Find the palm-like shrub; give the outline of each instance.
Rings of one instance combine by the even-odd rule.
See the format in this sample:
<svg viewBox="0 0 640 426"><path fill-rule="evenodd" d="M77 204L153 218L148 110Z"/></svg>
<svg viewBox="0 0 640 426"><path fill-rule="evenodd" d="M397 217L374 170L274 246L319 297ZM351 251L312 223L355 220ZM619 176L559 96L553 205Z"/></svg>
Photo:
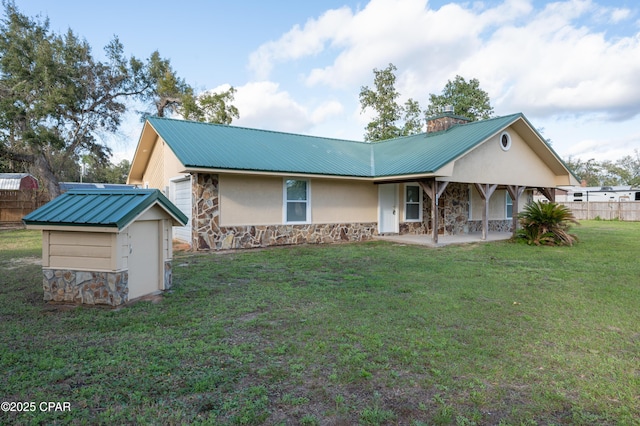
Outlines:
<svg viewBox="0 0 640 426"><path fill-rule="evenodd" d="M549 203L539 201L529 204L518 216L521 228L517 232L518 237L525 239L528 244L543 245L567 245L571 246L578 238L574 235L569 233L570 226L578 223L570 209L563 205L550 202Z"/></svg>

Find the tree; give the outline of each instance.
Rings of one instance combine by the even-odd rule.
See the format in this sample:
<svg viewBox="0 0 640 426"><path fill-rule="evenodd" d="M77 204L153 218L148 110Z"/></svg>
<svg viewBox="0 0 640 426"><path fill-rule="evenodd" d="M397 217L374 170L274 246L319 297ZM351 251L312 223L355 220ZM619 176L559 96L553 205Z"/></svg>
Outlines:
<svg viewBox="0 0 640 426"><path fill-rule="evenodd" d="M239 118L239 110L232 104L236 90L233 86L228 89L220 92L207 92L200 95L187 98L180 111L184 119L205 122L230 125L234 118Z"/></svg>
<svg viewBox="0 0 640 426"><path fill-rule="evenodd" d="M576 176L581 181L585 181L587 186L600 186L603 180L603 176L601 172L601 167L593 158L586 161L570 157L564 162L567 166Z"/></svg>
<svg viewBox="0 0 640 426"><path fill-rule="evenodd" d="M131 165L129 161L125 159L116 164L109 162L102 162L96 161L94 157L87 155L82 157L82 168L84 171L82 181L94 183L102 183L125 184Z"/></svg>
<svg viewBox="0 0 640 426"><path fill-rule="evenodd" d="M452 106L454 114L460 116L465 117L473 121L490 118L493 113L493 108L490 104L490 99L487 93L480 88L480 82L476 79L467 80L457 74L453 82L449 80L442 91L441 95L429 94L429 104L425 112L426 116L429 117L440 114L443 110L445 106Z"/></svg>
<svg viewBox="0 0 640 426"><path fill-rule="evenodd" d="M423 121L421 117L422 113L418 102L410 98L405 102L403 110L404 114L404 124L401 133L402 136L406 136L419 133L423 131Z"/></svg>
<svg viewBox="0 0 640 426"><path fill-rule="evenodd" d="M5 15L0 24L0 155L9 161L28 164L43 182L51 197L59 195L57 170L67 169L69 164L78 160L81 153L87 153L101 160L109 159L110 149L99 142L98 135L102 132L113 132L118 128L125 106L122 100L129 96L140 96L147 89L143 64L134 58L125 59L122 45L116 37L105 48L107 62L96 61L87 42L79 39L70 29L63 36L50 32L48 20L34 20L20 13L12 2L6 2Z"/></svg>
<svg viewBox="0 0 640 426"><path fill-rule="evenodd" d="M640 186L640 151L636 149L633 156L629 155L623 157L615 162L613 170L609 170L610 172L618 175L620 184L625 184L635 186Z"/></svg>
<svg viewBox="0 0 640 426"><path fill-rule="evenodd" d="M377 112L377 116L367 125L364 137L366 141L378 141L418 133L422 130L422 123L420 119L420 107L417 101L408 98L404 106L398 104L397 100L400 95L395 88L396 77L394 73L397 69L391 62L388 67L383 70L374 69L374 81L375 89L371 89L367 86L362 86L359 97L362 113L368 108L372 108ZM397 122L404 116L405 121L401 129Z"/></svg>
<svg viewBox="0 0 640 426"><path fill-rule="evenodd" d="M169 59L162 58L158 51L154 51L147 61L146 67L148 84L149 88L141 97L155 106L155 114L159 117L176 114L181 116L185 119L190 120L223 124L231 124L233 118L239 118L238 109L232 105L236 89L232 87L225 91L219 92L206 92L197 96L194 89L183 79L179 77L172 67ZM148 113L142 112L142 118L147 117Z"/></svg>
<svg viewBox="0 0 640 426"><path fill-rule="evenodd" d="M396 77L394 73L397 69L391 62L386 69L382 70L374 69L374 81L375 89L371 89L367 86L362 87L359 95L361 107L363 112L368 108L372 108L376 111L377 115L366 127L365 140L370 141L376 141L388 139L396 137L400 135L400 129L396 126L396 122L400 119L402 113L401 108L396 101L400 95L395 88Z"/></svg>
<svg viewBox="0 0 640 426"><path fill-rule="evenodd" d="M146 61L125 57L123 45L116 36L105 48L106 62L94 60L89 44L69 30L62 35L51 32L48 19L32 19L21 13L12 1L5 1L4 15L0 23L0 170L28 169L39 178L52 198L60 194L58 181L79 178L79 161L82 155L89 155L101 164L108 164L112 151L101 142L103 134L115 132L119 127L128 99L136 98L154 103L157 115L178 113L184 115L193 114L199 121L213 121L229 124L239 113L231 104L235 90L197 97L192 89L172 68L169 60L162 58L156 50Z"/></svg>
<svg viewBox="0 0 640 426"><path fill-rule="evenodd" d="M189 101L194 96L192 88L186 82L183 78L178 77L176 71L172 67L169 59L162 58L156 49L149 57L146 64L146 75L148 89L140 96L144 100L153 103L155 110L155 115L162 117L178 112L180 108L184 103ZM150 114L142 113L143 118Z"/></svg>

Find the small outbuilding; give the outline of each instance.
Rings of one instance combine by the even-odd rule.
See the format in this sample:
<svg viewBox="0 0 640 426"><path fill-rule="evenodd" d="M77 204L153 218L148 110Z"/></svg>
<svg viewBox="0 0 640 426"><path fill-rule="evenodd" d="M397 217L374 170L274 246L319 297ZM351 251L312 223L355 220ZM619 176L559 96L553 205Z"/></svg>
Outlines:
<svg viewBox="0 0 640 426"><path fill-rule="evenodd" d="M185 226L188 218L157 189L102 189L98 190L73 190L65 193L24 217L23 221L28 229L41 229L43 237L43 252L42 259L44 300L85 304L102 304L117 306L134 299L170 288L172 283L172 226Z"/></svg>
<svg viewBox="0 0 640 426"><path fill-rule="evenodd" d="M33 176L27 173L0 173L0 190L11 190L15 191L34 190L38 190L38 183L37 179Z"/></svg>
<svg viewBox="0 0 640 426"><path fill-rule="evenodd" d="M27 173L0 173L0 224L16 224L20 223L22 217L44 204L44 195L39 189L38 182L35 177Z"/></svg>

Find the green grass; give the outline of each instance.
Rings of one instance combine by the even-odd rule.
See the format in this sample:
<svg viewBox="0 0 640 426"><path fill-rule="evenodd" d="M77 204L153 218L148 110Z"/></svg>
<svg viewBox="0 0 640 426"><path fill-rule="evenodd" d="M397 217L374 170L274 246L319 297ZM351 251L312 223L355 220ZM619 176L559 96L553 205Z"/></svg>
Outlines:
<svg viewBox="0 0 640 426"><path fill-rule="evenodd" d="M380 242L318 246L289 247L220 254L177 253L174 262L174 288L157 303L141 302L116 310L85 307L63 308L42 302L41 270L32 260L40 255L40 234L26 231L0 232L0 399L4 401L70 401L72 412L0 413L0 423L217 424L362 424L455 425L640 424L640 223L593 221L572 229L581 240L573 247L535 247L507 242L451 246L437 249Z"/></svg>

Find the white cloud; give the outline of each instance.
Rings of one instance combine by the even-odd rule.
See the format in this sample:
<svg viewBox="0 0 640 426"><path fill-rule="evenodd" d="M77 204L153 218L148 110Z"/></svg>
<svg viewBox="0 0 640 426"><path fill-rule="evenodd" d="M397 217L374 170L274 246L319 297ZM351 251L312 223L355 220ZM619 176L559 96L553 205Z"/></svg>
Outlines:
<svg viewBox="0 0 640 426"><path fill-rule="evenodd" d="M630 18L632 14L630 10L628 9L616 8L612 10L611 9L610 17L610 21L613 23L617 23L621 22Z"/></svg>
<svg viewBox="0 0 640 426"><path fill-rule="evenodd" d="M467 78L478 78L483 88L488 91L497 109L505 112L524 111L541 117L561 113L585 113L606 110L614 120L632 117L640 107L640 87L637 83L637 76L640 72L640 32L609 40L605 33L589 28L589 23L604 13L616 22L629 18L632 14L630 10L604 7L592 0L571 0L549 3L542 9L534 10L531 0L507 0L494 6L449 3L436 10L430 8L426 0L372 0L361 10L353 13L345 8L329 11L316 20L310 20L301 28L296 26L278 40L261 46L252 56L252 62L266 64L265 69L282 62L317 55L330 46L338 51L335 59L325 66L310 69L305 80L308 85L359 91L358 87L371 81L373 68L381 69L391 62L398 67L398 90L406 97L413 97L425 103L428 93L438 93L447 81L459 74Z"/></svg>
<svg viewBox="0 0 640 426"><path fill-rule="evenodd" d="M339 115L344 112L344 106L339 102L335 100L332 100L322 104L313 111L311 116L313 123L321 123L326 120Z"/></svg>
<svg viewBox="0 0 640 426"><path fill-rule="evenodd" d="M293 99L289 93L279 90L278 83L266 81L251 82L237 88L234 104L240 112L240 119L233 123L242 126L290 132L302 132L312 124L307 110Z"/></svg>
<svg viewBox="0 0 640 426"><path fill-rule="evenodd" d="M298 24L278 40L265 43L249 56L249 68L254 73L257 80L264 80L268 78L275 62L282 62L316 54L322 51L325 47L325 43L335 37L348 23L352 17L350 9L343 6L343 8L327 11L319 19L309 19L302 29Z"/></svg>
<svg viewBox="0 0 640 426"><path fill-rule="evenodd" d="M340 115L344 110L343 104L336 100L331 100L323 102L312 108L303 105L298 102L286 91L281 90L278 83L267 81L249 83L243 86L236 87L237 90L234 103L240 113L240 118L232 124L241 126L297 133L308 133L313 126L324 121Z"/></svg>
<svg viewBox="0 0 640 426"><path fill-rule="evenodd" d="M611 6L604 0L565 0L542 2L531 0L512 0L481 2L452 2L434 10L426 0L371 0L360 9L343 8L332 10L293 28L277 40L266 43L250 55L250 68L260 77L296 71L295 83L304 82L306 87L294 88L290 81L282 80L284 86L263 82L244 85L246 98L236 97L241 116L240 124L300 132L321 130L323 136L361 135L369 117L359 111L357 95L362 85L371 85L373 68L384 69L391 62L398 67L396 88L402 95L401 103L411 96L426 107L429 93L439 93L447 82L459 74L468 79L475 77L489 94L497 115L523 111L536 126L546 127L560 155L595 155L603 158L640 148L640 138L633 129L640 127L640 85L636 82L640 71L640 21L634 22L638 9ZM593 135L600 128L612 128L610 134ZM318 90L325 91L324 101Z"/></svg>

